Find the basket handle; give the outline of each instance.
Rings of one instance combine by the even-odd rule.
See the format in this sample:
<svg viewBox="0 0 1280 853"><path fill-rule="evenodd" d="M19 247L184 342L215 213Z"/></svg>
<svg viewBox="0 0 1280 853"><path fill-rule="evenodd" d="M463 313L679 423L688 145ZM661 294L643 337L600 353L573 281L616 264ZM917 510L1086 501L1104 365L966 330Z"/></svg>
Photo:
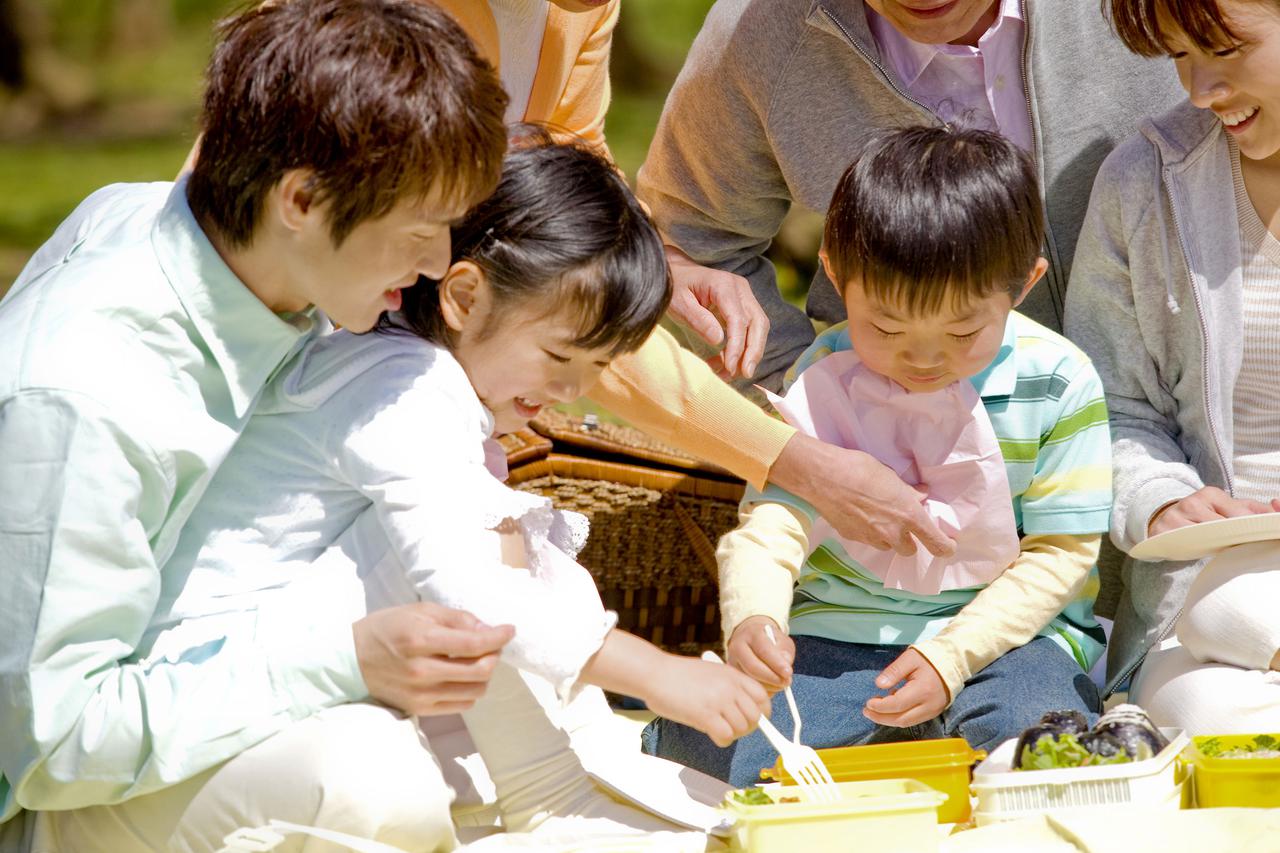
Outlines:
<svg viewBox="0 0 1280 853"><path fill-rule="evenodd" d="M681 503L679 499L673 496L673 504L674 514L682 530L690 542L695 555L699 563L707 573L713 584L718 586L718 566L715 555L715 548L706 534Z"/></svg>

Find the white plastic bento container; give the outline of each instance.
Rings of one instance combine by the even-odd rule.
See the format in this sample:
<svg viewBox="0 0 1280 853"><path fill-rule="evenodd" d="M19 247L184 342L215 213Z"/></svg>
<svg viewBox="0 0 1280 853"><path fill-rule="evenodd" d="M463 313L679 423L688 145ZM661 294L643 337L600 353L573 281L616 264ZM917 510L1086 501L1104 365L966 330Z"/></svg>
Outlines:
<svg viewBox="0 0 1280 853"><path fill-rule="evenodd" d="M1026 817L1050 811L1107 805L1139 804L1177 809L1183 806L1185 781L1190 772L1177 758L1190 740L1181 728L1162 728L1161 733L1171 742L1160 753L1147 760L1124 764L1093 767L1025 771L1011 769L1017 740L1007 740L975 769L971 787L976 799L975 820L978 826Z"/></svg>

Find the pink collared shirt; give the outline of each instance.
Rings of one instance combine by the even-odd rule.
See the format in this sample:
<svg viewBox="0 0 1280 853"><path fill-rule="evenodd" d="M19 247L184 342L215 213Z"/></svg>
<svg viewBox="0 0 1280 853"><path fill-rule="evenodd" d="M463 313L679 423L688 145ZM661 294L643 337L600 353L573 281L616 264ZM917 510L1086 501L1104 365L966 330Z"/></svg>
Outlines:
<svg viewBox="0 0 1280 853"><path fill-rule="evenodd" d="M1026 31L1020 0L1002 0L995 23L979 40L978 46L921 44L910 40L868 6L866 10L869 27L884 60L905 86L909 95L930 109L943 121L997 131L1027 151L1032 151L1032 130L1029 104L1025 89L1022 57Z"/></svg>

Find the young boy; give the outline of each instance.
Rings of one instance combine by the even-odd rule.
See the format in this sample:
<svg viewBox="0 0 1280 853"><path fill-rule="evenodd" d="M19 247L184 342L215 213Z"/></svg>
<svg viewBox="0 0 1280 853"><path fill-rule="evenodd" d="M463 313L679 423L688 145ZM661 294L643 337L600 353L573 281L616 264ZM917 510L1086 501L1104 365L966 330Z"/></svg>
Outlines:
<svg viewBox="0 0 1280 853"><path fill-rule="evenodd" d="M366 331L422 275L439 276L450 262L449 224L496 185L505 148L504 95L496 76L452 19L428 4L398 0L300 0L263 5L228 22L210 64L202 117L204 149L192 175L178 184L115 185L90 196L36 255L0 306L0 556L6 629L0 643L0 845L74 850L213 849L236 826L272 817L312 824L340 815L347 830L427 849L453 844L447 790L413 723L382 706L349 704L369 697L413 715L464 709L480 694L510 629L481 627L471 616L429 605L390 609L354 624L302 613L291 631L265 636L246 612L244 637L175 660L134 653L159 600L180 592L187 578L166 565L182 527L253 412L266 381L305 340L330 328L325 315L351 330Z"/></svg>
<svg viewBox="0 0 1280 853"><path fill-rule="evenodd" d="M803 430L858 443L926 494L926 506L957 538L956 556L904 563L892 555L843 540L806 503L775 487L745 497L739 526L720 543L721 599L728 660L775 690L791 683L810 746L827 747L918 737L958 736L989 750L1054 708L1096 712L1099 698L1087 675L1105 640L1090 611L1097 584L1094 565L1110 508L1110 439L1100 383L1089 361L1065 339L1012 311L1044 273L1043 216L1032 162L1014 144L990 132L944 128L912 128L873 135L840 180L827 215L822 262L841 290L850 320L823 333L795 367L792 390L780 405ZM758 732L721 751L698 734L660 719L646 732L647 749L743 786L777 756ZM792 722L786 703L775 695L774 720L786 734Z"/></svg>

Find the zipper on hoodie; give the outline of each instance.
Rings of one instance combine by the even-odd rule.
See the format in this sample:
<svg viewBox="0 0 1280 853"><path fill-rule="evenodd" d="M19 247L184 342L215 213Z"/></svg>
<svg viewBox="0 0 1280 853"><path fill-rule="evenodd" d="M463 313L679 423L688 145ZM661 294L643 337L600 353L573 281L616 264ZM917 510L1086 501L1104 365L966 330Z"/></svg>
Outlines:
<svg viewBox="0 0 1280 853"><path fill-rule="evenodd" d="M1053 262L1050 266L1050 291L1055 312L1061 315L1061 320L1065 321L1065 299L1061 297L1065 292L1066 282L1060 281L1059 255L1053 235L1047 220L1048 197L1044 172L1044 164L1040 152L1038 123L1030 91L1029 48L1032 24L1027 7L1027 0L1018 0L1024 24L1024 37L1021 48L1022 86L1027 109L1031 133L1031 155L1036 168L1045 207L1045 236L1046 246Z"/></svg>
<svg viewBox="0 0 1280 853"><path fill-rule="evenodd" d="M1231 470L1225 465L1214 408L1210 405L1209 382L1209 332L1199 291L1192 276L1190 258L1183 234L1183 230L1173 192L1169 169L1162 166L1161 175L1171 212L1175 233L1187 272L1187 276L1203 338L1202 357L1202 389L1209 428L1216 455L1223 472L1228 492L1234 494ZM1126 669L1115 682L1120 685L1137 670L1151 650L1170 636L1186 606L1181 606L1153 642L1135 662Z"/></svg>
<svg viewBox="0 0 1280 853"><path fill-rule="evenodd" d="M934 119L936 124L942 124L941 120L929 108L906 92L898 85L878 58L872 56L854 39L847 29L826 6L821 6L821 11L826 17L844 36L852 48L864 59L877 69L891 89L902 99L918 107Z"/></svg>
<svg viewBox="0 0 1280 853"><path fill-rule="evenodd" d="M1209 429L1214 446L1215 454L1222 470L1228 493L1234 496L1234 488L1232 472L1223 455L1221 436L1215 410L1211 403L1209 383L1209 354L1211 350L1208 325L1206 321L1201 296L1193 278L1190 257L1183 235L1183 229L1173 192L1169 168L1161 167L1162 179L1171 210L1175 233L1181 251L1203 338L1202 357L1202 390Z"/></svg>

